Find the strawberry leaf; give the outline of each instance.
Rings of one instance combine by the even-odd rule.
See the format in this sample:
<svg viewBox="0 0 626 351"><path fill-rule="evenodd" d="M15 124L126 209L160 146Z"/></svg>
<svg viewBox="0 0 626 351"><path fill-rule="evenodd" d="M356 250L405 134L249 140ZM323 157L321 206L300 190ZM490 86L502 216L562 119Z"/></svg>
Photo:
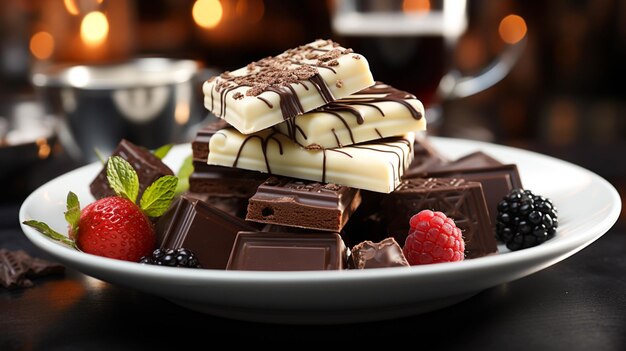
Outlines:
<svg viewBox="0 0 626 351"><path fill-rule="evenodd" d="M23 222L23 224L27 225L35 229L46 236L52 239L68 246L72 248L77 249L75 242L69 238L57 232L52 229L45 223L34 220L28 220Z"/></svg>
<svg viewBox="0 0 626 351"><path fill-rule="evenodd" d="M70 238L75 239L78 231L78 227L80 218L80 204L78 198L76 194L70 191L67 197L67 211L64 213L66 221L70 224L69 234Z"/></svg>
<svg viewBox="0 0 626 351"><path fill-rule="evenodd" d="M163 159L169 152L172 149L173 145L174 144L166 144L162 146L153 151L154 156L155 156L160 159Z"/></svg>
<svg viewBox="0 0 626 351"><path fill-rule="evenodd" d="M179 179L177 187L175 191L176 194L180 194L186 192L189 188L189 176L193 173L194 169L193 164L193 157L194 156L190 155L184 159L183 163L180 168L177 175Z"/></svg>
<svg viewBox="0 0 626 351"><path fill-rule="evenodd" d="M172 200L175 195L175 191L178 181L178 177L167 175L166 176L160 177L145 190L140 201L140 207L148 217L159 217L168 209Z"/></svg>
<svg viewBox="0 0 626 351"><path fill-rule="evenodd" d="M126 160L119 156L113 156L109 158L107 165L107 177L109 184L118 196L124 197L135 203L139 190L139 182L137 173L130 164Z"/></svg>

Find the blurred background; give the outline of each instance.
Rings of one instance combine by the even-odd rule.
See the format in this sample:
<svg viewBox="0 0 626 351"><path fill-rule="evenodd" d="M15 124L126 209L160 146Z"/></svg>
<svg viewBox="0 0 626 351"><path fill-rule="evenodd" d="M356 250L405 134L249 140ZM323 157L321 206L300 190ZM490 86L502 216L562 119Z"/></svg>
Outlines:
<svg viewBox="0 0 626 351"><path fill-rule="evenodd" d="M614 0L494 1L405 0L401 1L349 0L305 1L247 0L0 0L0 182L9 189L0 191L0 203L18 203L38 185L91 159L73 134L77 129L94 141L108 133L97 123L120 111L103 109L97 95L107 89L122 89L116 106L144 107L152 104L165 111L171 121L150 124L150 117L135 113L138 126L110 127L147 147L156 147L158 143L190 141L195 126L207 117L199 92L203 79L216 72L235 69L250 62L320 38L331 38L367 56L375 78L415 94L429 107L429 134L483 140L537 151L571 161L602 175L619 189L623 201L626 194L626 123L625 116L626 2ZM163 90L138 90L155 82L123 83L130 76L101 73L110 81L100 84L84 77L99 77L89 68L114 65L143 57L193 60L198 66L191 69L190 88L185 88L181 79L171 82L167 76L157 83L172 83L176 87ZM163 129L176 131L150 139L141 139ZM68 123L68 111L83 111L75 117ZM152 65L142 76L157 76ZM173 70L175 66L161 62L155 65ZM93 113L99 119L86 120Z"/></svg>

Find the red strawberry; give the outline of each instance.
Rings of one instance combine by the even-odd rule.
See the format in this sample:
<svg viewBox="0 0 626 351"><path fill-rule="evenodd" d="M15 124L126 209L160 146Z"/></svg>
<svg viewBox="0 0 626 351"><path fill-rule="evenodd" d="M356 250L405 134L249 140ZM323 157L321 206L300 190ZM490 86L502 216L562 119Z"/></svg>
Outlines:
<svg viewBox="0 0 626 351"><path fill-rule="evenodd" d="M155 247L156 239L153 226L138 206L129 200L121 197L114 196L98 200L84 208L81 212L76 239L77 247L85 252L100 256L130 261L138 261L142 256L149 255Z"/></svg>
<svg viewBox="0 0 626 351"><path fill-rule="evenodd" d="M465 247L460 228L455 225L454 221L441 212L435 212L428 210L424 210L410 218L410 229L403 248L403 252L409 264L415 265L444 262L460 261L464 259L464 253Z"/></svg>
<svg viewBox="0 0 626 351"><path fill-rule="evenodd" d="M110 158L107 164L107 176L110 186L118 195L98 200L85 207L81 212L78 197L72 192L68 193L65 217L70 226L68 237L56 232L44 223L33 220L25 221L24 224L29 225L49 237L70 246L91 254L117 259L137 262L143 256L150 255L155 247L156 238L153 226L147 216L158 217L165 212L174 196L178 181L177 177L167 175L157 179L154 183L146 188L139 202L139 206L135 203L138 193L139 184L137 174L130 164L118 155Z"/></svg>

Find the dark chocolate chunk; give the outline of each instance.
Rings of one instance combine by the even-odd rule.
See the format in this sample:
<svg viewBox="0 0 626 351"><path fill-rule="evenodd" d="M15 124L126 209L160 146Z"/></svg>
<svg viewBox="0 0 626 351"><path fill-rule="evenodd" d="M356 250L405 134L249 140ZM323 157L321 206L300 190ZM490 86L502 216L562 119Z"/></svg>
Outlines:
<svg viewBox="0 0 626 351"><path fill-rule="evenodd" d="M220 210L200 200L193 200L182 196L178 201L170 222L165 231L160 247L175 249L182 247L186 248L194 252L203 268L216 269L225 269L236 236L239 231L257 230L243 220Z"/></svg>
<svg viewBox="0 0 626 351"><path fill-rule="evenodd" d="M240 232L233 247L227 268L229 270L278 271L334 270L340 270L345 268L346 248L340 236L336 233L317 233L313 234L291 233L245 232Z"/></svg>
<svg viewBox="0 0 626 351"><path fill-rule="evenodd" d="M501 162L489 155L481 151L477 151L466 155L451 162L443 163L425 170L425 172L431 172L454 171L462 171L471 169L475 169L487 167L494 167L503 165Z"/></svg>
<svg viewBox="0 0 626 351"><path fill-rule="evenodd" d="M351 268L360 269L378 268L402 266L409 266L401 248L395 240L394 238L389 237L378 243L375 243L371 241L365 241L356 245L352 248L350 258Z"/></svg>
<svg viewBox="0 0 626 351"><path fill-rule="evenodd" d="M203 127L197 132L195 137L191 144L192 148L193 159L202 162L206 163L208 158L210 138L218 131L223 128L228 127L228 123L222 119L218 119L209 123Z"/></svg>
<svg viewBox="0 0 626 351"><path fill-rule="evenodd" d="M165 175L174 175L173 171L167 166L157 157L148 150L123 139L112 154L112 156L120 156L131 164L137 173L139 180L139 192L137 200L141 199L141 197L146 188L156 180ZM90 185L91 194L97 199L115 195L114 191L109 186L106 174L106 163L102 170L93 181Z"/></svg>
<svg viewBox="0 0 626 351"><path fill-rule="evenodd" d="M255 193L259 185L267 179L268 174L254 171L244 170L236 168L211 165L206 164L206 162L193 161L194 170L189 179L190 191L197 193L207 193L213 196L230 197L236 197L248 199Z"/></svg>
<svg viewBox="0 0 626 351"><path fill-rule="evenodd" d="M32 279L49 275L60 274L64 272L64 266L56 263L41 259L32 257L22 250L12 251L5 249L0 249L0 286L8 289L29 287L33 286Z"/></svg>
<svg viewBox="0 0 626 351"><path fill-rule="evenodd" d="M239 197L231 196L231 197L215 195L210 193L201 193L189 192L184 195L190 199L200 200L225 212L238 218L245 219L246 213L247 211L248 199Z"/></svg>
<svg viewBox="0 0 626 351"><path fill-rule="evenodd" d="M212 196L212 194L202 193L186 192L180 196L187 198L190 201L202 201L220 210L240 219L245 220L248 202L247 198L232 197ZM155 231L157 235L157 244L161 247L165 233L174 217L178 203L178 199L175 200L165 214L155 220ZM247 222L249 226L259 229L263 228L265 225L253 222Z"/></svg>
<svg viewBox="0 0 626 351"><path fill-rule="evenodd" d="M284 226L275 224L269 224L255 223L256 224L261 224L260 231L264 232L281 233L290 233L294 234L299 233L310 234L320 232L314 229L310 229L295 227Z"/></svg>
<svg viewBox="0 0 626 351"><path fill-rule="evenodd" d="M520 176L516 164L507 164L505 165L498 165L458 169L438 170L425 173L425 177L442 178L461 178L467 181L480 182L482 185L483 191L492 223L492 227L495 228L495 219L497 215L497 207L500 201L515 188L523 188Z"/></svg>
<svg viewBox="0 0 626 351"><path fill-rule="evenodd" d="M454 220L456 225L462 230L465 243L467 258L474 258L483 256L498 251L494 232L490 224L490 219L481 184L477 182L469 182L462 179L430 178L415 178L402 181L399 187L385 199L386 215L390 233L398 242L404 244L409 228L409 219L415 214L425 209L442 212Z"/></svg>
<svg viewBox="0 0 626 351"><path fill-rule="evenodd" d="M424 172L437 168L448 163L448 159L439 153L439 151L429 142L428 138L416 138L414 145L414 156L413 160L408 168L404 173L403 178L411 178L420 176Z"/></svg>
<svg viewBox="0 0 626 351"><path fill-rule="evenodd" d="M271 177L258 187L256 194L250 198L246 219L251 221L320 230L339 232L347 222L350 216L361 203L360 190L335 184L301 180L285 177Z"/></svg>

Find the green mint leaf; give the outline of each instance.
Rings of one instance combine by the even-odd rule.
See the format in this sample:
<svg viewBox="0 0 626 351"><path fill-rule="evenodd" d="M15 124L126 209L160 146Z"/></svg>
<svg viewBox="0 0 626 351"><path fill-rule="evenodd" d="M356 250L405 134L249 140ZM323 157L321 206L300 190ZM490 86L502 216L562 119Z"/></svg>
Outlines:
<svg viewBox="0 0 626 351"><path fill-rule="evenodd" d="M34 220L28 220L23 222L23 224L27 225L35 229L46 236L52 239L68 246L72 248L77 249L75 242L69 238L57 232L52 229L45 223Z"/></svg>
<svg viewBox="0 0 626 351"><path fill-rule="evenodd" d="M153 153L157 158L162 159L167 155L172 148L173 146L173 144L166 144L156 149Z"/></svg>
<svg viewBox="0 0 626 351"><path fill-rule="evenodd" d="M190 155L185 158L179 170L177 175L179 179L177 187L175 191L176 194L181 194L189 190L189 176L193 173L194 169L193 164L193 157L194 156Z"/></svg>
<svg viewBox="0 0 626 351"><path fill-rule="evenodd" d="M79 200L76 194L70 191L67 197L67 211L64 213L66 221L69 223L70 227L69 231L69 235L72 239L76 238L81 211L80 213L80 205Z"/></svg>
<svg viewBox="0 0 626 351"><path fill-rule="evenodd" d="M145 190L140 201L140 207L148 217L160 217L169 207L171 202L175 195L175 191L178 181L178 177L167 175L166 176L160 177Z"/></svg>
<svg viewBox="0 0 626 351"><path fill-rule="evenodd" d="M139 181L137 173L130 164L126 160L119 156L113 156L109 158L107 165L107 177L109 184L118 196L124 197L135 203L139 190Z"/></svg>
<svg viewBox="0 0 626 351"><path fill-rule="evenodd" d="M103 153L98 148L94 148L94 152L99 160L100 160L101 164L104 165L106 164L106 157L104 157Z"/></svg>

